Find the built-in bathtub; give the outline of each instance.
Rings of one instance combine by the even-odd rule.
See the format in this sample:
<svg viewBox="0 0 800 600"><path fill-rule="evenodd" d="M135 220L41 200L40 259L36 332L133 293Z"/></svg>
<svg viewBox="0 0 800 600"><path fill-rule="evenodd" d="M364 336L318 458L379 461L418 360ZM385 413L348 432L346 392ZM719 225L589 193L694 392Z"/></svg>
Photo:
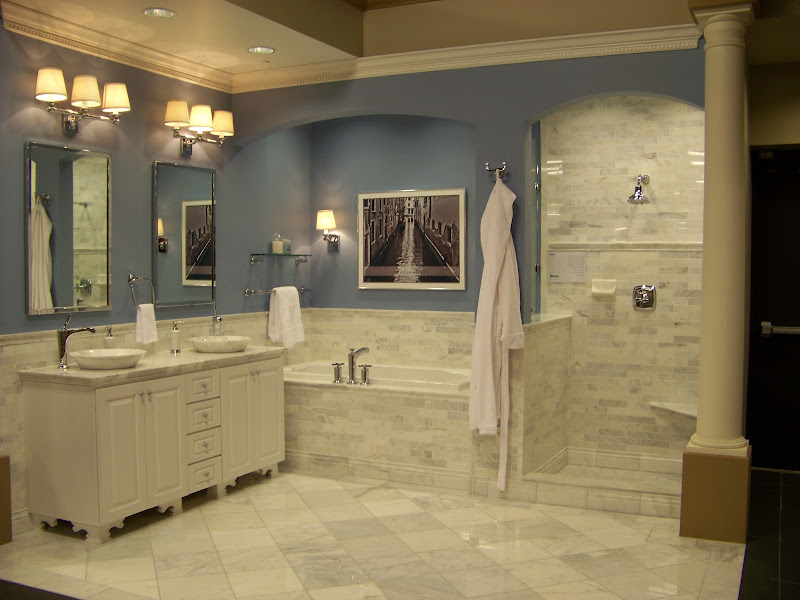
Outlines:
<svg viewBox="0 0 800 600"><path fill-rule="evenodd" d="M435 368L412 366L373 365L369 369L369 385L357 387L362 388L378 387L402 390L425 390L448 393L458 392L468 390L470 371L462 369ZM342 384L333 384L334 367L330 362L314 361L285 366L284 381L293 383L326 384L353 387L347 384L347 365L342 365ZM356 370L356 381L360 383L361 371L360 365Z"/></svg>

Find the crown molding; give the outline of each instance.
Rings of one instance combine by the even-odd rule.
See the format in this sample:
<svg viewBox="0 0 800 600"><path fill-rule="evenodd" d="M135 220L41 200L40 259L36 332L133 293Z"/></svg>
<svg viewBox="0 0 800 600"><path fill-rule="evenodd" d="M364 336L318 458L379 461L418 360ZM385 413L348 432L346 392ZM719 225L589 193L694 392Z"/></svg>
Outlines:
<svg viewBox="0 0 800 600"><path fill-rule="evenodd" d="M444 70L461 69L509 64L651 52L669 51L696 48L703 31L698 25L671 26L476 45L350 59L238 74L232 74L194 62L167 56L143 46L57 19L6 0L0 0L4 28L9 31L88 54L208 88L230 93L237 93L330 82Z"/></svg>
<svg viewBox="0 0 800 600"><path fill-rule="evenodd" d="M170 57L140 45L71 23L8 1L2 0L0 6L4 30L5 30L87 54L201 86L230 93L232 89L233 75L192 61Z"/></svg>
<svg viewBox="0 0 800 600"><path fill-rule="evenodd" d="M697 24L569 36L487 44L351 59L245 74L238 74L233 76L233 93L237 93L319 83L443 70L460 69L510 64L639 53L669 51L696 48L703 32Z"/></svg>

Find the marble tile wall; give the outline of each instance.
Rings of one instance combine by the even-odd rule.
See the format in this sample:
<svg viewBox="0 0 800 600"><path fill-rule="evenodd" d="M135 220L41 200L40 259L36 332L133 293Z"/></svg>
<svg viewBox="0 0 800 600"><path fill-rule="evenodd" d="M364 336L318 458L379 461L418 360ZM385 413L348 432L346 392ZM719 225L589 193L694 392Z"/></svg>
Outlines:
<svg viewBox="0 0 800 600"><path fill-rule="evenodd" d="M573 313L568 431L569 448L638 453L678 458L695 428L695 419L651 408L651 401L697 403L702 259L703 145L704 111L667 99L643 97L603 97L575 104L545 118L542 123L543 151L543 247L548 252L576 252L586 260L586 282L569 283L551 280L547 260L543 266L542 311ZM651 284L657 287L657 305L652 313L632 310L633 285ZM635 206L627 202L638 175L645 173L652 179L643 189L651 203ZM614 289L601 294L602 282Z"/></svg>
<svg viewBox="0 0 800 600"><path fill-rule="evenodd" d="M309 348L310 354L307 360L346 361L348 348L370 347L369 362L375 364L416 365L426 365L434 367L470 368L474 317L473 313L425 311L366 310L313 308L308 310L310 320L306 332L307 337L313 338L314 342Z"/></svg>

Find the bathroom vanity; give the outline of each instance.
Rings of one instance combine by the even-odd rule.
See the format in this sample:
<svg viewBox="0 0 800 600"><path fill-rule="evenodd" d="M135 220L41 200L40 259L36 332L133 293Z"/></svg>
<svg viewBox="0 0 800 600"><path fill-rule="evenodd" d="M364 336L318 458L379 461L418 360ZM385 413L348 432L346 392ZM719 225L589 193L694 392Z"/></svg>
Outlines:
<svg viewBox="0 0 800 600"><path fill-rule="evenodd" d="M86 530L88 542L108 541L110 528L122 526L125 517L153 507L181 513L183 496L206 488L212 496L220 496L241 475L255 471L265 474L285 458L282 349L251 346L242 352L222 354L184 352L178 355L162 354L146 355L134 369L88 370L72 367L63 371L55 367L19 371L23 387L28 479L28 509L33 521L54 525L59 518L71 522L75 531Z"/></svg>

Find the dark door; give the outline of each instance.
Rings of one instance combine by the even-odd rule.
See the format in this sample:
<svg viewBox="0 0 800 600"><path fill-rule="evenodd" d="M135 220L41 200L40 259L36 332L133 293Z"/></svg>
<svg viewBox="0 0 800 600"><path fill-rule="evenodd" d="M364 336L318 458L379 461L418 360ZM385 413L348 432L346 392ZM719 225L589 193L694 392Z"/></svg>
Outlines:
<svg viewBox="0 0 800 600"><path fill-rule="evenodd" d="M797 442L800 437L800 324L800 146L785 146L767 149L754 149L751 154L753 190L750 335L746 427L746 436L753 447L753 466L800 471L800 453ZM796 334L789 332L762 335L762 322L767 322L776 327L797 328Z"/></svg>

